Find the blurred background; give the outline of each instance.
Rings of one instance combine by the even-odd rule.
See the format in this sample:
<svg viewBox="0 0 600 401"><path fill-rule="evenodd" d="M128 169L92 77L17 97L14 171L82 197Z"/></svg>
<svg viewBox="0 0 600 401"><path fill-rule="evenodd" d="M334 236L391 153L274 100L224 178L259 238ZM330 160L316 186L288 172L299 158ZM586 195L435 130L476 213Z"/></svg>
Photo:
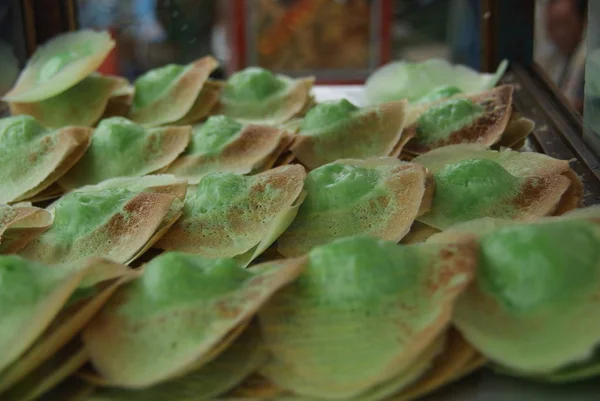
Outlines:
<svg viewBox="0 0 600 401"><path fill-rule="evenodd" d="M54 11L52 4L67 4L67 18L75 28L108 29L117 41L116 48L102 67L102 72L122 75L132 80L149 69L172 62L183 64L209 53L213 54L222 62L222 68L213 75L220 78L249 65L258 65L289 75L315 74L321 83L362 83L375 68L392 60L419 61L435 57L447 59L480 68L481 39L477 21L481 16L481 1L477 0L70 0L44 0L44 11L38 17L42 19ZM583 109L583 89L586 54L586 31L587 1L571 0L537 0L536 5L535 38L535 60L578 111ZM35 43L28 43L22 32L42 27L24 26L31 9L32 0L0 0L0 93L4 93L12 84Z"/></svg>

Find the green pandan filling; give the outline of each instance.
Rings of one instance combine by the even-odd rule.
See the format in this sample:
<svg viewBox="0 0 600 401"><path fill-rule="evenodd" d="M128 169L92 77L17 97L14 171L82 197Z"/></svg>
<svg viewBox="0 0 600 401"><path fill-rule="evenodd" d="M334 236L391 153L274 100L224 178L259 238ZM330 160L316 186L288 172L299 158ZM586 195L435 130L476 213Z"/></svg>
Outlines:
<svg viewBox="0 0 600 401"><path fill-rule="evenodd" d="M479 279L481 289L492 294L506 308L515 314L528 314L557 303L577 299L579 293L587 293L585 289L596 284L600 278L597 267L600 260L600 241L595 223L584 221L566 221L554 223L504 227L481 238Z"/></svg>
<svg viewBox="0 0 600 401"><path fill-rule="evenodd" d="M481 159L470 159L446 166L435 174L436 188L433 204L432 213L450 220L458 222L485 216L489 217L508 218L512 216L514 210L507 201L516 196L523 179L511 175L499 164L491 160Z"/></svg>
<svg viewBox="0 0 600 401"><path fill-rule="evenodd" d="M225 98L237 101L249 102L254 101L261 101L269 97L282 90L286 85L284 81L276 76L271 72L265 69L257 67L250 67L232 75L227 82L223 93Z"/></svg>
<svg viewBox="0 0 600 401"><path fill-rule="evenodd" d="M356 166L332 163L320 167L310 172L305 181L305 188L307 192L307 196L301 207L302 211L324 211L334 209L338 209L355 202L362 197L370 194L375 190L380 178L380 174L377 170Z"/></svg>
<svg viewBox="0 0 600 401"><path fill-rule="evenodd" d="M204 177L198 186L191 213L195 215L208 213L220 210L225 210L233 205L238 204L248 196L248 191L253 178L230 173L211 173Z"/></svg>
<svg viewBox="0 0 600 401"><path fill-rule="evenodd" d="M458 87L445 85L436 88L418 100L417 103L427 103L442 99L448 98L457 94L464 93Z"/></svg>
<svg viewBox="0 0 600 401"><path fill-rule="evenodd" d="M39 68L37 76L37 82L42 82L50 80L64 68L68 65L79 60L90 56L96 52L92 42L88 41L72 41L67 49L60 49L63 51L55 51L52 56L43 61L42 65Z"/></svg>
<svg viewBox="0 0 600 401"><path fill-rule="evenodd" d="M132 108L137 109L142 108L152 103L165 93L170 86L184 71L186 67L184 66L174 64L170 64L165 66L148 71L135 81L135 91Z"/></svg>
<svg viewBox="0 0 600 401"><path fill-rule="evenodd" d="M160 136L155 134L152 129L149 130L122 117L113 117L101 121L94 133L90 147L79 163L77 168L73 173L80 184L97 183L109 178L141 175L149 159L161 151ZM150 136L154 136L153 140L149 140Z"/></svg>
<svg viewBox="0 0 600 401"><path fill-rule="evenodd" d="M132 291L129 298L129 302L123 309L123 313L139 316L149 316L166 309L198 301L211 301L223 295L241 288L245 282L253 276L251 272L243 268L231 259L207 259L194 255L177 252L169 252L154 259L146 266L142 278L131 285Z"/></svg>
<svg viewBox="0 0 600 401"><path fill-rule="evenodd" d="M426 143L433 142L447 138L451 133L461 129L474 121L484 113L484 107L467 99L452 99L437 105L433 106L423 113L416 122L417 126L416 133L418 139Z"/></svg>
<svg viewBox="0 0 600 401"><path fill-rule="evenodd" d="M101 148L105 150L112 148L116 149L133 148L140 143L140 139L145 137L146 131L143 127L123 117L112 117L101 121L94 133L92 147Z"/></svg>
<svg viewBox="0 0 600 401"><path fill-rule="evenodd" d="M74 192L65 196L59 200L55 207L55 218L53 226L43 235L55 235L59 237L61 242L69 245L74 241L87 234L95 230L106 222L115 214L121 212L123 207L135 194L127 189L107 189L102 191L92 192Z"/></svg>
<svg viewBox="0 0 600 401"><path fill-rule="evenodd" d="M44 127L39 124L35 118L27 115L22 115L20 116L9 117L0 119L0 154L8 153L18 147L26 145L29 142L36 138L46 135L48 132Z"/></svg>
<svg viewBox="0 0 600 401"><path fill-rule="evenodd" d="M341 305L347 307L350 303L364 309L365 317L374 309L379 307L383 299L396 296L399 292L408 289L418 284L419 276L419 260L416 247L398 247L395 243L366 236L355 236L336 240L327 245L314 248L309 254L309 264L306 271L298 280L297 287L306 289L321 302L325 303L329 306Z"/></svg>
<svg viewBox="0 0 600 401"><path fill-rule="evenodd" d="M192 133L192 139L186 151L187 154L196 155L212 155L220 153L224 147L235 139L242 130L243 125L231 118L226 116L212 116L205 123L194 127Z"/></svg>
<svg viewBox="0 0 600 401"><path fill-rule="evenodd" d="M359 109L358 107L354 105L346 99L341 99L341 100L319 103L311 109L309 111L303 120L301 126L301 131L310 132L348 119L353 113Z"/></svg>

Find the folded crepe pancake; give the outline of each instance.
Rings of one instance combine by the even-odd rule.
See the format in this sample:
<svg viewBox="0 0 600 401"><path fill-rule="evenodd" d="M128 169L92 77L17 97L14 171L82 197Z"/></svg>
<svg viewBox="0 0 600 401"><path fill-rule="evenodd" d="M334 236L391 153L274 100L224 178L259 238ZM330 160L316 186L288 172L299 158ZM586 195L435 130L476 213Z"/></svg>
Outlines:
<svg viewBox="0 0 600 401"><path fill-rule="evenodd" d="M185 116L172 123L175 125L181 125L194 124L207 118L218 103L224 84L216 81L208 80L204 84L197 98L192 106Z"/></svg>
<svg viewBox="0 0 600 401"><path fill-rule="evenodd" d="M118 83L117 87L114 89L109 98L105 109L101 119L106 119L112 117L124 117L128 114L132 104L135 90L134 86L129 83L126 79L121 78Z"/></svg>
<svg viewBox="0 0 600 401"><path fill-rule="evenodd" d="M274 399L278 396L282 397L280 396L286 392L282 389L274 384L261 374L252 374L237 387L227 394L231 398L260 399ZM290 400L294 398L293 396L285 397Z"/></svg>
<svg viewBox="0 0 600 401"><path fill-rule="evenodd" d="M508 67L508 61L504 60L499 64L495 73L482 73L460 64L452 64L445 60L433 58L420 62L397 61L387 64L379 68L369 76L365 85L365 93L370 102L375 103L406 98L412 103L416 103L449 96L455 93L476 93L493 88L500 79Z"/></svg>
<svg viewBox="0 0 600 401"><path fill-rule="evenodd" d="M181 377L140 390L110 389L99 389L90 397L89 401L108 399L115 401L162 401L166 399L195 399L199 400L212 399L228 391L236 386L250 374L263 365L267 358L266 350L262 344L258 324L254 323L249 326L230 346L219 355L204 366Z"/></svg>
<svg viewBox="0 0 600 401"><path fill-rule="evenodd" d="M66 33L56 36L42 46L38 47L33 55L29 60L14 86L3 98L4 101L25 103L38 102L55 96L74 86L97 69L102 63L115 44L107 31L97 32L90 30L78 30L80 31Z"/></svg>
<svg viewBox="0 0 600 401"><path fill-rule="evenodd" d="M52 204L48 208L54 216L54 223L50 229L22 249L19 253L27 258L49 264L53 264L79 260L92 256L102 256L121 263L129 263L138 257L164 234L180 215L185 194L185 181L177 181L171 176L146 176L148 177L108 180L96 186L84 187L67 194Z"/></svg>
<svg viewBox="0 0 600 401"><path fill-rule="evenodd" d="M424 242L433 235L441 231L418 221L414 221L405 237L399 243L407 245L420 243Z"/></svg>
<svg viewBox="0 0 600 401"><path fill-rule="evenodd" d="M211 56L206 56L186 66L171 64L148 71L134 81L135 91L132 105L128 118L137 123L146 126L157 126L175 122L185 117L192 109L201 92L202 88L212 71L218 67L218 61Z"/></svg>
<svg viewBox="0 0 600 401"><path fill-rule="evenodd" d="M435 174L435 190L431 210L417 219L422 222L440 230L444 230L455 224L483 217L491 217L524 221L531 221L543 216L554 215L563 196L570 187L570 180L562 175L548 176L544 177L536 176L520 177L512 175L497 162L487 159L468 159L446 166Z"/></svg>
<svg viewBox="0 0 600 401"><path fill-rule="evenodd" d="M23 368L24 364L37 364L30 357L42 362L48 357L47 348L54 348L52 343L60 342L67 331L72 322L69 315L62 314L72 298L77 296L78 288L84 289L84 293L95 289L97 284L120 277L127 271L123 266L102 260L94 259L81 263L55 266L51 267L24 259L15 255L0 256L0 284L3 288L0 292L0 322L0 353L2 357L0 361L0 382L5 389L7 381L12 385L15 371ZM60 316L61 324L52 324ZM34 354L28 351L33 349L39 351ZM26 361L22 364L20 358Z"/></svg>
<svg viewBox="0 0 600 401"><path fill-rule="evenodd" d="M186 179L192 184L198 183L204 176L212 172L227 172L239 174L246 174L274 163L272 159L277 157L289 146L291 137L284 131L274 127L249 124L244 125L226 116L212 116L205 123L194 126L192 130L192 138L189 145L183 154L164 171Z"/></svg>
<svg viewBox="0 0 600 401"><path fill-rule="evenodd" d="M444 169L452 170L445 181L456 179L454 187L459 190L455 195L459 198L464 196L465 202L456 201L455 209L468 209L469 196L483 208L488 199L489 214L480 208L471 210L466 213L478 217L498 217L525 220L550 214L560 215L577 207L583 195L583 186L581 181L569 166L569 162L533 152L517 152L507 149L499 151L486 150L484 146L475 144L448 146L434 150L413 160L416 163L422 164L437 176ZM468 215L438 217L424 216L420 221L443 230L449 225L458 223L469 217ZM501 212L498 205L507 205L506 200L516 188L521 192L514 198L515 204ZM451 201L444 196L441 200L443 204ZM460 190L461 185L468 185L467 191ZM465 164L466 169L461 172L460 164ZM498 164L484 163L480 163L485 160L491 161ZM474 164L468 160L480 160ZM481 196L486 193L490 196Z"/></svg>
<svg viewBox="0 0 600 401"><path fill-rule="evenodd" d="M91 184L96 184L110 178L143 176L161 169L173 162L186 147L189 143L191 126L175 127L145 128L122 117L115 117L102 120L96 129L92 138L92 142L87 151L74 167L59 180L59 185L67 190Z"/></svg>
<svg viewBox="0 0 600 401"><path fill-rule="evenodd" d="M493 148L499 148L506 147L518 150L523 147L526 137L533 131L535 124L533 121L524 117L519 113L513 110L508 123L498 142L494 144ZM408 114L414 119L421 112L426 108L433 106L435 104L441 103L456 95L457 99L465 96L461 90L455 87L449 86L443 86L424 97L420 103L409 108ZM407 157L412 156L407 153L403 154ZM430 104L424 107L423 103Z"/></svg>
<svg viewBox="0 0 600 401"><path fill-rule="evenodd" d="M57 180L77 162L85 152L91 142L92 132L91 128L77 127L65 127L54 131L43 128L32 116L17 116L0 119L0 162L2 166L0 173L0 203L9 203L30 198L41 192Z"/></svg>
<svg viewBox="0 0 600 401"><path fill-rule="evenodd" d="M51 390L65 380L84 364L87 359L87 354L80 341L77 337L69 344L59 351L43 364L24 378L22 382L11 388L6 392L1 395L3 401L32 401L40 399L45 399L44 394Z"/></svg>
<svg viewBox="0 0 600 401"><path fill-rule="evenodd" d="M433 360L441 357L436 357L444 346L445 340L445 335L440 335L413 361L407 369L397 374L393 377L385 382L378 385L364 393L357 396L343 399L350 401L375 401L384 399L388 399L399 390L409 385L419 379L430 367ZM243 383L230 394L231 397L250 399L270 399L303 400L307 399L307 397L296 395L277 386L262 376L253 376ZM331 398L320 398L310 397L309 400L325 400ZM396 400L399 396L395 396L390 399Z"/></svg>
<svg viewBox="0 0 600 401"><path fill-rule="evenodd" d="M56 182L55 182L49 186L42 191L33 196L28 198L26 202L35 203L39 205L37 206L43 207L45 202L55 199L59 197L64 193L64 189Z"/></svg>
<svg viewBox="0 0 600 401"><path fill-rule="evenodd" d="M136 277L136 273L128 270L122 265L115 264L106 260L98 259L93 259L86 262L86 266L92 264L95 271L101 271L101 275L96 280L103 279L107 272L119 276L114 278L109 277L105 280L92 286L88 285L78 287L59 313L31 347L16 361L0 373L0 394L4 392L11 393L20 392L23 387L30 387L31 383L30 376L40 377L36 373L48 362L54 359L57 353L72 354L68 349L69 345L87 323L110 298L118 287ZM83 361L87 361L87 355ZM77 370L81 365L76 366Z"/></svg>
<svg viewBox="0 0 600 401"><path fill-rule="evenodd" d="M301 140L296 142L291 149L298 159L309 169L313 169L330 162L344 158L365 158L391 155L400 152L396 144L403 143L411 137L409 131L404 131L406 101L397 101L360 109L346 99L318 104L308 112L300 123L298 134Z"/></svg>
<svg viewBox="0 0 600 401"><path fill-rule="evenodd" d="M23 248L26 244L40 235L50 227L52 223L52 217L50 213L43 209L29 206L16 206L0 205L0 254L7 254L14 253Z"/></svg>
<svg viewBox="0 0 600 401"><path fill-rule="evenodd" d="M275 75L270 71L257 67L249 67L232 75L225 84L218 104L212 113L226 115L240 121L257 124L276 125L284 123L304 112L308 104L315 100L309 96L315 80L314 77L294 79L281 75Z"/></svg>
<svg viewBox="0 0 600 401"><path fill-rule="evenodd" d="M303 199L302 191L306 174L303 167L298 164L280 167L254 176L246 176L224 173L213 173L203 178L196 191L190 190L183 211L183 215L161 239L156 246L162 249L194 253L207 257L234 257L245 266L272 244L293 220Z"/></svg>
<svg viewBox="0 0 600 401"><path fill-rule="evenodd" d="M286 131L283 131L275 150L257 165L254 170L256 172L266 171L272 168L290 164L295 158L289 149L294 142L298 140L298 137L291 133Z"/></svg>
<svg viewBox="0 0 600 401"><path fill-rule="evenodd" d="M513 87L509 85L503 85L491 90L475 95L466 96L458 95L448 99L437 100L431 103L416 107L412 107L408 110L405 126L406 134L413 137L406 145L403 151L412 155L417 155L425 153L433 149L449 145L464 143L477 143L488 147L498 142L508 125L512 111L512 99Z"/></svg>
<svg viewBox="0 0 600 401"><path fill-rule="evenodd" d="M527 136L532 132L535 127L535 122L522 116L519 112L513 112L509 121L498 143L494 144L494 148L510 148L515 150L519 150L524 146Z"/></svg>
<svg viewBox="0 0 600 401"><path fill-rule="evenodd" d="M98 74L92 74L74 86L59 94L44 100L32 103L10 103L11 115L29 115L35 118L44 126L50 128L60 128L71 125L84 126L94 126L103 114L114 90L123 84L124 79L119 77L105 76Z"/></svg>
<svg viewBox="0 0 600 401"><path fill-rule="evenodd" d="M321 398L343 398L358 397L391 380L409 382L416 368L413 364L419 357L445 330L450 320L454 301L470 282L475 270L476 245L472 242L454 244L424 244L404 246L366 236L341 238L308 253L303 272L298 279L278 292L259 312L259 319L265 343L272 357L262 372L277 385L300 395ZM394 385L394 391L400 390L402 386Z"/></svg>
<svg viewBox="0 0 600 401"><path fill-rule="evenodd" d="M415 400L459 379L482 367L487 362L457 331L451 328L448 332L441 335L423 351L408 369L385 383L364 394L350 399L352 401L375 401L384 399L392 401L410 401ZM286 391L260 375L252 375L227 395L232 399L272 399L305 400L306 397L298 396Z"/></svg>
<svg viewBox="0 0 600 401"><path fill-rule="evenodd" d="M600 288L600 209L594 208L589 215L568 214L560 217L543 219L536 223L520 224L513 222L481 220L469 223L469 227L459 227L455 233L458 238L468 233L479 238L480 248L478 260L479 268L476 280L457 303L453 321L465 338L494 363L513 375L528 376L541 379L563 373L574 367L581 372L583 367L598 366L596 349L600 338L600 320L598 316L598 292Z"/></svg>
<svg viewBox="0 0 600 401"><path fill-rule="evenodd" d="M422 376L395 396L391 397L391 401L411 401L417 399L459 379L481 365L472 363L479 355L472 345L467 342L458 331L452 328L445 334L444 350L433 361L430 369Z"/></svg>
<svg viewBox="0 0 600 401"><path fill-rule="evenodd" d="M440 335L415 359L407 369L397 374L388 380L359 395L348 398L342 398L346 401L377 401L389 398L399 390L409 385L415 381L429 369L432 362L441 351L444 346L444 335ZM236 389L233 395L243 395L243 398L258 399L266 399L299 400L323 401L336 398L320 398L300 396L296 395L277 386L270 382L266 382L254 384L255 387L249 388L247 383L242 384L240 388ZM390 398L396 400L397 396Z"/></svg>
<svg viewBox="0 0 600 401"><path fill-rule="evenodd" d="M445 339L442 333L430 343L413 361L410 365L400 372L396 373L394 376L363 393L350 399L349 401L375 401L387 399L394 394L413 383L426 373L431 367L432 362L443 350Z"/></svg>
<svg viewBox="0 0 600 401"><path fill-rule="evenodd" d="M315 246L325 244L337 238L360 233L396 242L400 241L409 230L415 218L428 210L432 199L433 187L432 177L422 165L407 163L391 158L374 158L365 160L351 159L339 160L321 167L309 173L305 182L306 198L302 204L294 221L278 239L278 252L285 256L297 256L305 253Z"/></svg>
<svg viewBox="0 0 600 401"><path fill-rule="evenodd" d="M179 376L189 371L190 365L199 370L218 355L206 358L228 333L252 317L263 304L279 289L297 277L303 264L301 259L257 265L250 269L245 269L231 259L207 259L194 255L170 252L156 258L146 265L141 278L120 288L105 307L84 330L82 337L94 366L111 384L127 388L144 388Z"/></svg>

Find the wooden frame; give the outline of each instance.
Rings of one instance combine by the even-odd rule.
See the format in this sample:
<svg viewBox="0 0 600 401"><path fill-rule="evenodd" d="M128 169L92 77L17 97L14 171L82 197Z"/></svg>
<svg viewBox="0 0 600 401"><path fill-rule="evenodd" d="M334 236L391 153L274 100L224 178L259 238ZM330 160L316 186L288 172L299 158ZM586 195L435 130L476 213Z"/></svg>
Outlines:
<svg viewBox="0 0 600 401"><path fill-rule="evenodd" d="M481 8L480 30L482 39L482 58L481 69L486 72L493 72L503 59L507 59L512 63L518 63L528 66L533 64L533 57L534 26L535 18L535 0L480 0Z"/></svg>
<svg viewBox="0 0 600 401"><path fill-rule="evenodd" d="M27 48L29 55L33 54L38 45L60 33L77 29L76 8L75 0L21 0L21 4L23 16Z"/></svg>

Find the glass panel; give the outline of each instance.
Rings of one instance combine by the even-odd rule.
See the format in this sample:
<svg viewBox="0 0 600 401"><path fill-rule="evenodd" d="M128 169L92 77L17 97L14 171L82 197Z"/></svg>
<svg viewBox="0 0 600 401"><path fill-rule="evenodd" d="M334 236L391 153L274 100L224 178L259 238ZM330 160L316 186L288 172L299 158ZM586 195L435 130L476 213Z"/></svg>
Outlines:
<svg viewBox="0 0 600 401"><path fill-rule="evenodd" d="M147 70L170 63L185 64L212 52L212 35L216 20L216 11L218 2L210 0L77 0L78 10L78 20L80 28L109 29L117 42L117 47L101 68L101 72L117 74L133 79Z"/></svg>
<svg viewBox="0 0 600 401"><path fill-rule="evenodd" d="M207 54L214 54L221 62L224 70L231 72L252 65L259 65L275 71L292 75L314 74L321 80L360 83L378 66L394 59L418 61L436 57L455 60L477 68L480 56L477 0L186 0L77 0L79 28L109 29L118 43L117 48L102 67L101 72L118 74L133 79L149 69L172 62L186 63Z"/></svg>
<svg viewBox="0 0 600 401"><path fill-rule="evenodd" d="M535 39L535 61L539 64L561 91L569 102L581 113L583 109L583 98L584 72L586 53L586 28L587 1L573 0L538 0L536 4Z"/></svg>
<svg viewBox="0 0 600 401"><path fill-rule="evenodd" d="M590 2L588 18L588 57L586 65L584 122L588 129L584 133L586 141L592 146L597 153L600 153L600 2Z"/></svg>

